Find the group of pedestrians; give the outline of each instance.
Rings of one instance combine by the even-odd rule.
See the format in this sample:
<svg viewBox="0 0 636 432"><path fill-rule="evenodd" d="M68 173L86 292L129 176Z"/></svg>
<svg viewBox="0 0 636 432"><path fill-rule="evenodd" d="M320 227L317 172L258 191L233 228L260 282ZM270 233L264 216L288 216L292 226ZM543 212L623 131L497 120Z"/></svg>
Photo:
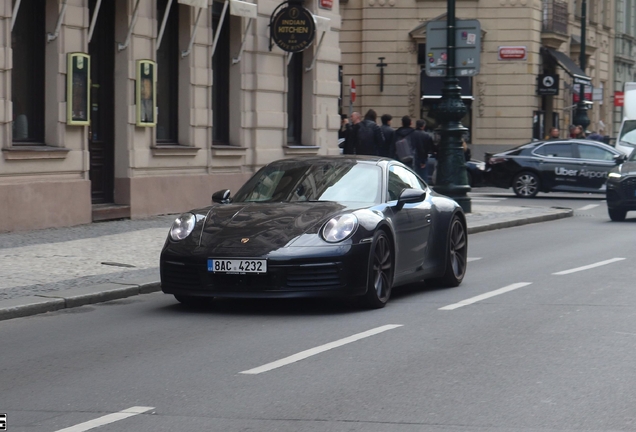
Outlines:
<svg viewBox="0 0 636 432"><path fill-rule="evenodd" d="M585 131L581 125L570 125L569 130L569 138L586 139L598 141L607 143L606 138L602 135L598 133L594 132L589 132ZM556 127L551 127L547 139L550 140L560 140L560 130Z"/></svg>
<svg viewBox="0 0 636 432"><path fill-rule="evenodd" d="M345 138L341 145L344 154L371 155L376 155L393 158L410 166L424 179L431 182L435 165L428 159L436 156L436 149L432 137L425 131L426 123L423 119L417 120L413 129L412 120L408 115L401 118L401 127L394 129L391 124L393 118L389 113L381 116L382 126L377 124L377 114L375 110L369 109L362 120L360 113L354 111L351 115L351 123L345 114L343 114L339 138Z"/></svg>

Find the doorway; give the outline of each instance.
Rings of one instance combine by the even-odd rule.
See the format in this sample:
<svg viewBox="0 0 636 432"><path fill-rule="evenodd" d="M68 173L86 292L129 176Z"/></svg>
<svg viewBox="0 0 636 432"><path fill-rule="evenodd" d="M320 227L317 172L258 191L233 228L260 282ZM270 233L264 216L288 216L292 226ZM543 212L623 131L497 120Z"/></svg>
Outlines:
<svg viewBox="0 0 636 432"><path fill-rule="evenodd" d="M89 48L89 54L91 58L91 124L89 128L89 141L90 163L89 175L91 183L91 196L93 204L113 203L114 189L114 71L115 49L115 1L102 1ZM97 0L89 0L90 17L93 17Z"/></svg>

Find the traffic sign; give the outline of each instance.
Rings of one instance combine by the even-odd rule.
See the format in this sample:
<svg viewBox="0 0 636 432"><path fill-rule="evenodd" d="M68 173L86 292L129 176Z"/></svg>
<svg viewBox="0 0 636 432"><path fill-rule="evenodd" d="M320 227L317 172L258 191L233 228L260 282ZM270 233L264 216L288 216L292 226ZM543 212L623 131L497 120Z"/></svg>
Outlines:
<svg viewBox="0 0 636 432"><path fill-rule="evenodd" d="M479 20L456 20L456 27L455 68L456 76L474 76L478 74L480 69L481 35L481 30ZM426 66L425 70L427 75L434 77L446 76L446 67L448 55L447 37L447 21L429 21L426 26L427 41L426 44Z"/></svg>
<svg viewBox="0 0 636 432"><path fill-rule="evenodd" d="M350 83L350 99L352 103L355 102L356 96L356 86L355 82L353 78L351 78Z"/></svg>

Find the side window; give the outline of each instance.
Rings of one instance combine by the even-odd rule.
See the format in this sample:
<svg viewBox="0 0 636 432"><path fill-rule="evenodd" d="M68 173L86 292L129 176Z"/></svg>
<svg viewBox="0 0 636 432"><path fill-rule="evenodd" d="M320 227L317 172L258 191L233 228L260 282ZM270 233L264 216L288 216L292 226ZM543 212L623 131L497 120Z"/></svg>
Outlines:
<svg viewBox="0 0 636 432"><path fill-rule="evenodd" d="M578 147L581 160L582 159L596 160L605 161L612 161L614 154L611 152L601 148L591 145L579 144Z"/></svg>
<svg viewBox="0 0 636 432"><path fill-rule="evenodd" d="M567 143L556 143L554 144L546 144L535 150L535 154L542 155L548 157L558 157L573 158L571 144Z"/></svg>
<svg viewBox="0 0 636 432"><path fill-rule="evenodd" d="M389 168L388 189L388 194L389 200L397 200L401 192L406 188L412 188L424 190L425 186L420 181L413 173L406 169L397 165L393 165Z"/></svg>

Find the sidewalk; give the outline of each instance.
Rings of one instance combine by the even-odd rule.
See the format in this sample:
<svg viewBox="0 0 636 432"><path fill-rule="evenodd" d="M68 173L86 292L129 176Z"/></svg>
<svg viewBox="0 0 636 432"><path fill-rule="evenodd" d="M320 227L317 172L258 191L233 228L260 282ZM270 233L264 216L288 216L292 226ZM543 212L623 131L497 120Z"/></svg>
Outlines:
<svg viewBox="0 0 636 432"><path fill-rule="evenodd" d="M159 255L175 215L169 215L140 220L125 220L95 223L75 227L0 234L0 320L8 319L127 297L160 290L159 275ZM574 213L571 209L531 207L516 207L473 204L471 213L467 214L468 234L569 217Z"/></svg>

